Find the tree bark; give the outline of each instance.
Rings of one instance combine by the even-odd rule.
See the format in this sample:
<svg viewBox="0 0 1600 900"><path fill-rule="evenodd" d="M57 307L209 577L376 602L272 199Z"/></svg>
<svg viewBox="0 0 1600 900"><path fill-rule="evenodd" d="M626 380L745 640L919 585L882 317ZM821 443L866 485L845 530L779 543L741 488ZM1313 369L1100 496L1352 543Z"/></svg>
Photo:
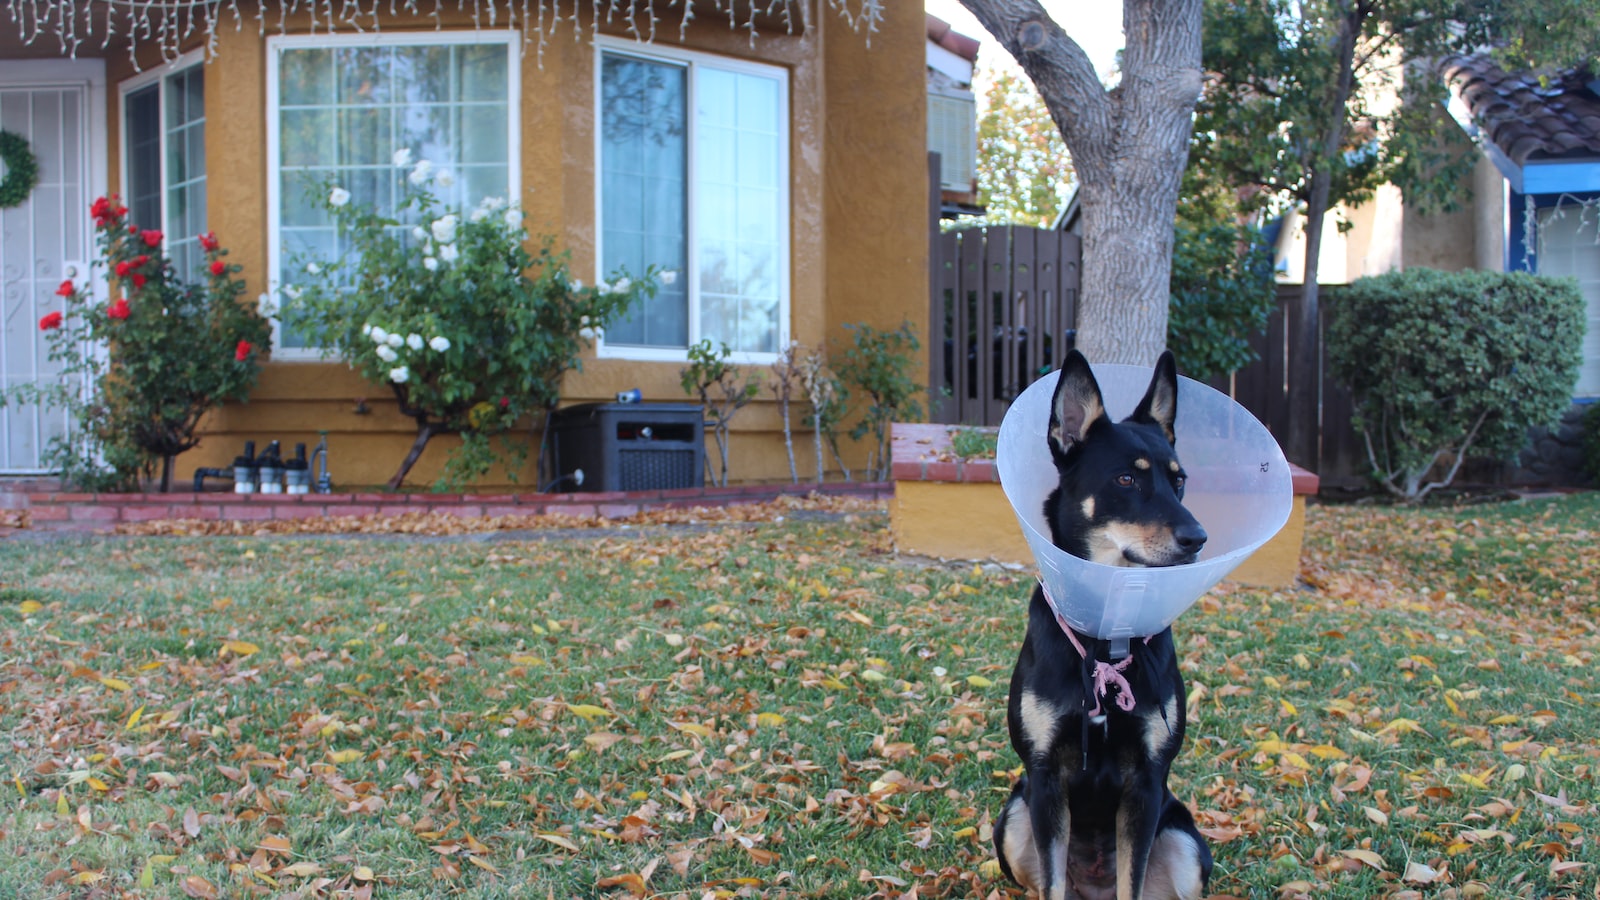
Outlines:
<svg viewBox="0 0 1600 900"><path fill-rule="evenodd" d="M1166 343L1174 221L1195 106L1202 87L1201 42L1202 0L1126 0L1124 7L1125 50L1121 85L1107 92L1085 53L1034 0L960 0L1017 60L1037 86L1071 153L1080 182L1084 222L1082 288L1078 309L1077 346L1093 361L1151 365Z"/></svg>
<svg viewBox="0 0 1600 900"><path fill-rule="evenodd" d="M418 437L397 471L387 484L389 490L394 491L400 488L406 476L420 457L432 436L436 433L435 428L432 424L420 424L418 433Z"/></svg>
<svg viewBox="0 0 1600 900"><path fill-rule="evenodd" d="M1291 379L1289 387L1289 425L1285 453L1290 461L1315 472L1320 464L1320 403L1321 367L1319 334L1320 320L1320 253L1325 217L1329 209L1332 183L1331 160L1342 151L1345 139L1345 108L1354 88L1354 52L1365 18L1370 10L1364 1L1351 4L1341 17L1336 49L1340 68L1326 108L1332 126L1326 133L1313 165L1306 206L1304 275L1299 306L1300 320L1290 342L1291 359L1298 361L1292 368L1300 375Z"/></svg>

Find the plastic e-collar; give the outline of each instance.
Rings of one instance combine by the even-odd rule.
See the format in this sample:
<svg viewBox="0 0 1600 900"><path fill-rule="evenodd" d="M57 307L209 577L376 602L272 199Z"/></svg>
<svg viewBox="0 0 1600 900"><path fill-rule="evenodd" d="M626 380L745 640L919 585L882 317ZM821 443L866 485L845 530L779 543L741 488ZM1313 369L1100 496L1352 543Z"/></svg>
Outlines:
<svg viewBox="0 0 1600 900"><path fill-rule="evenodd" d="M1046 597L1059 621L1085 635L1111 642L1113 659L1126 655L1129 638L1155 636L1284 526L1292 508L1292 476L1280 448L1266 428L1234 400L1200 382L1180 376L1175 426L1177 454L1188 475L1185 504L1210 536L1197 562L1169 568L1129 568L1101 565L1070 555L1053 545L1043 505L1059 481L1046 437L1057 376L1053 374L1037 380L1014 401L1001 424L996 463L1001 483L1034 555ZM1091 367L1109 415L1119 421L1131 413L1149 386L1152 368L1100 363Z"/></svg>

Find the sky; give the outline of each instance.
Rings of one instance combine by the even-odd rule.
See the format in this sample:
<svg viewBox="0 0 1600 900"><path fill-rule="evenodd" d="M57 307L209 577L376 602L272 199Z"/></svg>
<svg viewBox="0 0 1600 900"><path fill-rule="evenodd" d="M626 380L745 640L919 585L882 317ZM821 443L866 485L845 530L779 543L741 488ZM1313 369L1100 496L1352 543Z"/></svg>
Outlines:
<svg viewBox="0 0 1600 900"><path fill-rule="evenodd" d="M1094 2L1079 0L1042 0L1042 4L1051 17L1088 53L1103 81L1115 66L1115 54L1123 45L1121 0L1101 0ZM1003 63L1015 68L1015 63L1009 55L956 0L925 0L926 11L950 23L956 31L982 41L979 57L980 66L988 67Z"/></svg>

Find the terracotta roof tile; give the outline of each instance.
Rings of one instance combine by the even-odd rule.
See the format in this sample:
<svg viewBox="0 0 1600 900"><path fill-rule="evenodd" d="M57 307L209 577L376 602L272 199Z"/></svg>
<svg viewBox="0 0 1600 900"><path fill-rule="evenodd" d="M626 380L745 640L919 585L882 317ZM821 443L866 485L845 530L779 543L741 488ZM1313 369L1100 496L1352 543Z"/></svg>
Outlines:
<svg viewBox="0 0 1600 900"><path fill-rule="evenodd" d="M1485 56L1452 56L1443 61L1444 76L1492 142L1519 166L1531 160L1600 157L1600 98L1587 86L1594 76L1581 70L1551 74L1543 84L1537 73L1508 73Z"/></svg>

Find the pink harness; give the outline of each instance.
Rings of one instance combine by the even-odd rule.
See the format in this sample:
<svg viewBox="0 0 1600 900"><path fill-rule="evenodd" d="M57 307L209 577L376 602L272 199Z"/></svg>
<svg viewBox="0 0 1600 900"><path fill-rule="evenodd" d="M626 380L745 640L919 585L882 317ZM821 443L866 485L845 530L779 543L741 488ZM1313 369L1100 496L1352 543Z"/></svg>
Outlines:
<svg viewBox="0 0 1600 900"><path fill-rule="evenodd" d="M1125 712L1132 712L1136 703L1131 685L1123 673L1131 664L1134 658L1130 655L1114 663L1095 659L1093 670L1093 692L1096 707L1089 713L1090 717L1103 715L1104 710L1102 700L1111 688L1116 690L1115 703ZM1087 660L1091 658L1072 629L1060 613L1044 582L1040 579L1041 590L1058 624L1080 656ZM1149 637L1143 638L1148 643Z"/></svg>

